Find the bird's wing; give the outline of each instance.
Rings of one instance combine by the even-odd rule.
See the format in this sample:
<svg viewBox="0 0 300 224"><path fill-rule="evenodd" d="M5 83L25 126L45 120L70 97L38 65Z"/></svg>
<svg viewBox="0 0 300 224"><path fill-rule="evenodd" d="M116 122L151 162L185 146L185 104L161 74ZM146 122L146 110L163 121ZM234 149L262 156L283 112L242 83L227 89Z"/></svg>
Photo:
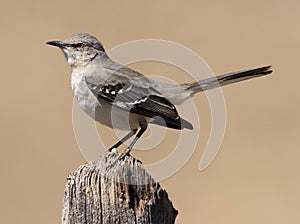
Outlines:
<svg viewBox="0 0 300 224"><path fill-rule="evenodd" d="M160 94L154 87L153 81L141 75L135 75L131 74L135 71L125 67L127 69L116 70L108 79L104 80L95 75L86 77L85 78L87 85L93 94L99 99L105 100L115 106L126 111L142 115L153 119L152 123L155 123L159 125L165 125L171 128L180 129L185 128L192 129L192 125L180 117L174 105ZM126 73L130 72L130 76L126 75ZM162 118L164 122L160 119L158 117Z"/></svg>

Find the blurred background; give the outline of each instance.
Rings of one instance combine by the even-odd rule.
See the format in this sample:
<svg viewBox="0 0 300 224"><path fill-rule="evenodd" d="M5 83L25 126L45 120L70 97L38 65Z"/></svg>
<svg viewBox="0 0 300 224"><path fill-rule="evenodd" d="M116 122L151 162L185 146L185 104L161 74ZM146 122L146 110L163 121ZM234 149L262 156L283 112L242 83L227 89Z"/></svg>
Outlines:
<svg viewBox="0 0 300 224"><path fill-rule="evenodd" d="M300 152L299 148L300 114L299 70L300 34L300 1L255 0L249 1L159 1L81 1L73 0L57 1L18 1L14 0L2 2L0 11L1 37L1 111L0 199L0 223L60 223L62 202L66 178L69 173L85 162L77 146L72 127L72 108L73 96L70 86L70 69L60 51L45 45L46 41L66 38L74 33L87 32L99 38L107 49L129 41L152 38L169 40L184 45L203 57L216 74L269 64L273 65L274 73L270 76L237 84L223 88L227 109L227 128L220 152L209 168L201 172L197 168L210 132L211 118L206 95L200 94L194 97L201 119L201 132L196 151L186 165L176 174L161 182L179 213L176 223L274 223L300 223ZM174 67L159 63L145 62L132 64L132 68L149 75L162 75L173 79L185 77L184 72ZM164 144L150 151L133 153L145 164L158 160L168 155L171 145L178 135L176 131L168 131ZM111 130L99 125L98 129L108 147L117 139Z"/></svg>

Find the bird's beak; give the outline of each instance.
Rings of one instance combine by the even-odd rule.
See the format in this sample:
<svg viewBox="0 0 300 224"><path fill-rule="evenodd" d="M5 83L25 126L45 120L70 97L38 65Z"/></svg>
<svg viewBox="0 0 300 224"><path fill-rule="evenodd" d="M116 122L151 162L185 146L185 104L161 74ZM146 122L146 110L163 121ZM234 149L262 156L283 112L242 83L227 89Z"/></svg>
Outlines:
<svg viewBox="0 0 300 224"><path fill-rule="evenodd" d="M46 43L46 44L54 46L61 48L63 48L67 45L63 42L61 41L50 41Z"/></svg>

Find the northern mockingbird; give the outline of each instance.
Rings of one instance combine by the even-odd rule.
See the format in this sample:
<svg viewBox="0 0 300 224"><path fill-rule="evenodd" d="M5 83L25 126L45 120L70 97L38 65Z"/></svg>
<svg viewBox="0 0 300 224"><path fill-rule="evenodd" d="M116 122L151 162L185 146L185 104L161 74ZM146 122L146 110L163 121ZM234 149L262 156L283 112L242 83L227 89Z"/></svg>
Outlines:
<svg viewBox="0 0 300 224"><path fill-rule="evenodd" d="M192 124L180 117L174 105L181 103L196 93L232 83L270 74L272 71L270 66L234 72L194 82L177 85L164 83L155 81L134 70L120 64L110 59L101 43L94 37L88 34L76 34L63 41L49 41L47 44L59 47L63 52L72 70L71 84L74 95L82 109L91 117L97 121L112 128L129 130L128 134L109 149L118 148L123 142L136 135L125 152L125 155L129 153L137 141L147 129L148 123L152 123L174 129L193 129ZM111 115L113 109L114 116Z"/></svg>

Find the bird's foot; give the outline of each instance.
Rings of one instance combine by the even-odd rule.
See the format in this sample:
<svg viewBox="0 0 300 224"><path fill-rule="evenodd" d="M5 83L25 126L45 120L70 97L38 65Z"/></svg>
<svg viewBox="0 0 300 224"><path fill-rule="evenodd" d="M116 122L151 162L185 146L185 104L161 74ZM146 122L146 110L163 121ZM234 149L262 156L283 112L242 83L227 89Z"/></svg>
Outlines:
<svg viewBox="0 0 300 224"><path fill-rule="evenodd" d="M117 148L111 148L107 150L111 153L116 153L117 152Z"/></svg>
<svg viewBox="0 0 300 224"><path fill-rule="evenodd" d="M128 147L125 151L124 149L124 152L120 155L118 159L123 160L126 156L130 156L130 151L131 153L132 148Z"/></svg>

